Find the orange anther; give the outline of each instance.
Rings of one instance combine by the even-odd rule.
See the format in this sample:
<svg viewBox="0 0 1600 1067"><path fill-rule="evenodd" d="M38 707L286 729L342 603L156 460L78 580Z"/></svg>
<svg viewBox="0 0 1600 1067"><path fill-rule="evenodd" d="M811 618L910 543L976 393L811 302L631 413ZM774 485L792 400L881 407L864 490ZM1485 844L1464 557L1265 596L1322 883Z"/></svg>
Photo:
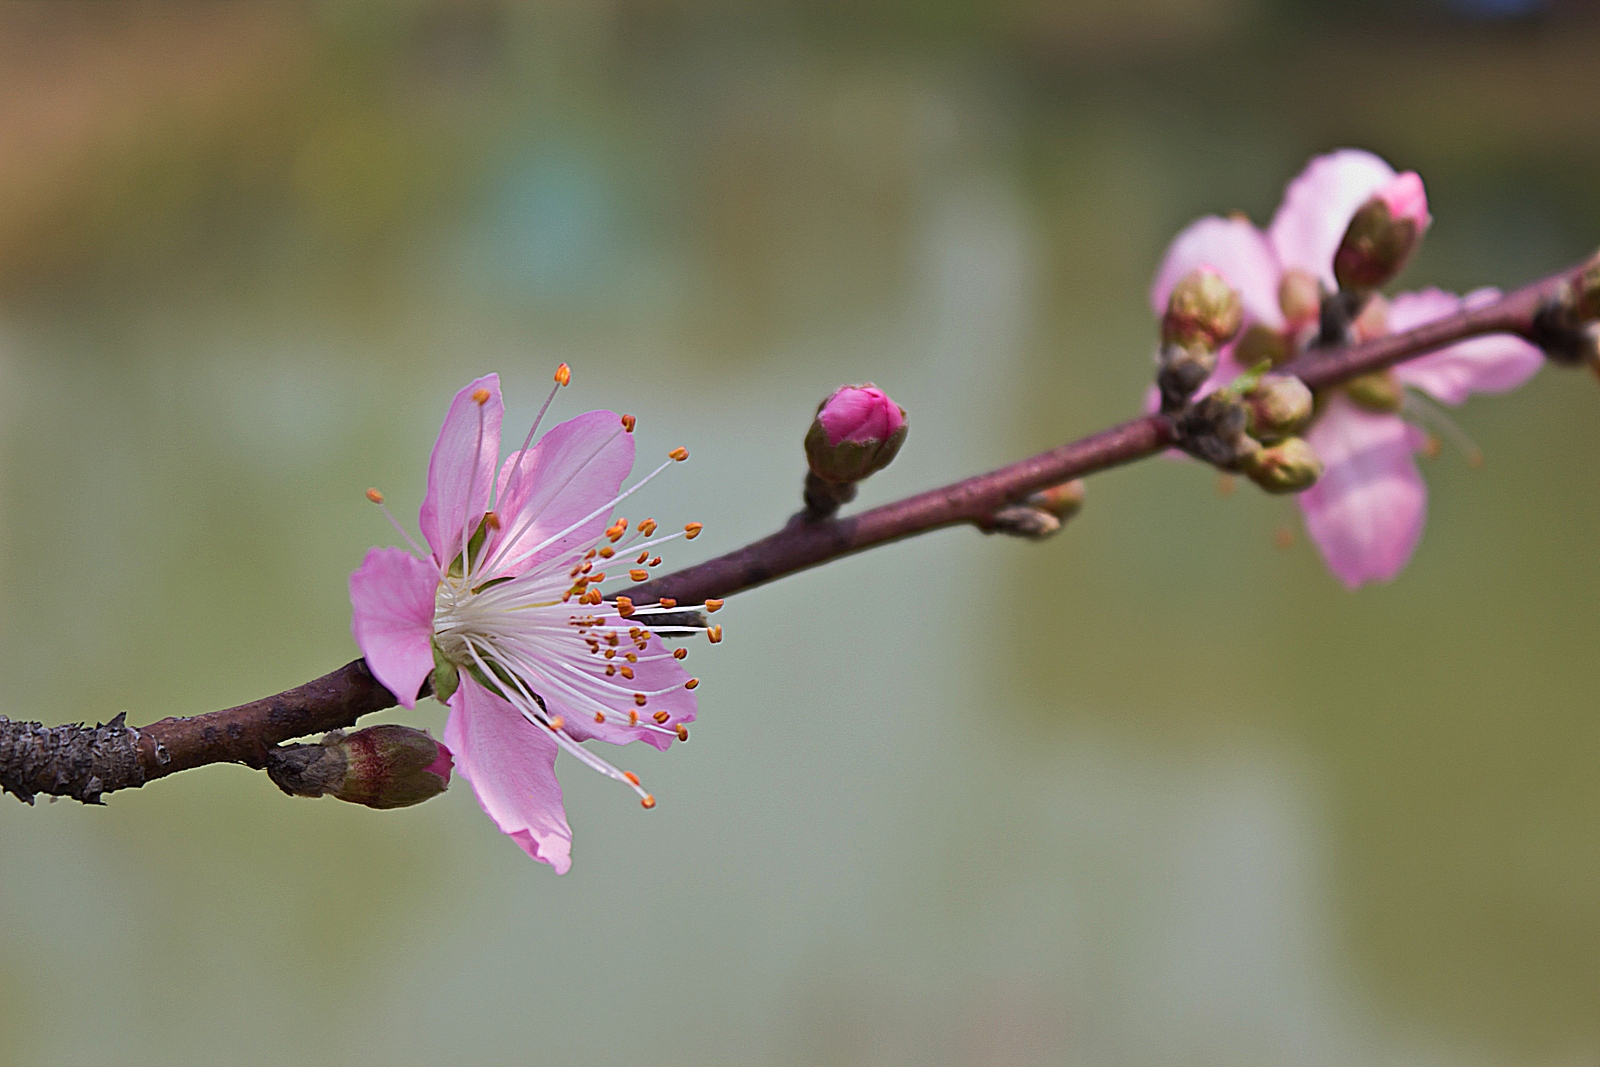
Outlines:
<svg viewBox="0 0 1600 1067"><path fill-rule="evenodd" d="M634 670L629 666L624 665L620 667L620 672L623 677L630 680L634 677Z"/></svg>
<svg viewBox="0 0 1600 1067"><path fill-rule="evenodd" d="M623 774L625 779L632 785L637 786L641 784L639 777L632 772L625 771Z"/></svg>
<svg viewBox="0 0 1600 1067"><path fill-rule="evenodd" d="M710 643L720 643L724 637L721 625L715 625L708 628L707 633Z"/></svg>
<svg viewBox="0 0 1600 1067"><path fill-rule="evenodd" d="M571 368L567 363L563 362L558 367L554 375L554 381L561 386L565 386L569 384L571 379Z"/></svg>
<svg viewBox="0 0 1600 1067"><path fill-rule="evenodd" d="M616 655L616 649L609 648L604 651L604 658L608 660L613 659Z"/></svg>
<svg viewBox="0 0 1600 1067"><path fill-rule="evenodd" d="M497 513L493 511L490 511L485 514L484 520L489 530L499 530L501 527L501 523Z"/></svg>
<svg viewBox="0 0 1600 1067"><path fill-rule="evenodd" d="M598 555L602 558L607 559L612 558L615 554L615 550L609 546L602 546L598 551Z"/></svg>
<svg viewBox="0 0 1600 1067"><path fill-rule="evenodd" d="M631 433L634 431L636 423L636 417L630 414L623 414L621 417L621 422L626 432Z"/></svg>
<svg viewBox="0 0 1600 1067"><path fill-rule="evenodd" d="M635 711L629 711L629 723L634 726L638 725L639 719L638 713Z"/></svg>
<svg viewBox="0 0 1600 1067"><path fill-rule="evenodd" d="M602 724L606 722L606 715L602 712L597 712L593 720L598 724Z"/></svg>
<svg viewBox="0 0 1600 1067"><path fill-rule="evenodd" d="M688 654L688 650L681 647L674 650L672 654L674 659L682 661Z"/></svg>
<svg viewBox="0 0 1600 1067"><path fill-rule="evenodd" d="M659 605L664 608L673 608L677 606L677 599L664 597L659 599Z"/></svg>
<svg viewBox="0 0 1600 1067"><path fill-rule="evenodd" d="M638 663L638 656L634 653L630 652L624 654L624 658L631 663Z"/></svg>
<svg viewBox="0 0 1600 1067"><path fill-rule="evenodd" d="M605 531L605 536L614 543L620 539L626 531L629 522L624 518L618 518L614 524Z"/></svg>
<svg viewBox="0 0 1600 1067"><path fill-rule="evenodd" d="M646 562L649 557L649 551L639 553L641 554L636 558L635 563L642 564Z"/></svg>
<svg viewBox="0 0 1600 1067"><path fill-rule="evenodd" d="M691 540L698 536L703 528L703 524L696 522L686 523L685 530L686 538Z"/></svg>
<svg viewBox="0 0 1600 1067"><path fill-rule="evenodd" d="M657 724L665 724L670 717L668 712L664 711L658 711L651 716Z"/></svg>
<svg viewBox="0 0 1600 1067"><path fill-rule="evenodd" d="M662 563L662 557L656 556L650 561L649 566L653 567L658 566Z"/></svg>
<svg viewBox="0 0 1600 1067"><path fill-rule="evenodd" d="M642 569L630 569L629 576L632 581L639 582L646 581L649 577L649 571Z"/></svg>
<svg viewBox="0 0 1600 1067"><path fill-rule="evenodd" d="M669 457L673 460L681 462L688 458L688 452L686 448L678 447L669 452Z"/></svg>
<svg viewBox="0 0 1600 1067"><path fill-rule="evenodd" d="M382 504L384 501L384 495L376 488L370 488L366 490L366 498L371 502L375 504Z"/></svg>
<svg viewBox="0 0 1600 1067"><path fill-rule="evenodd" d="M614 665L608 665L605 670L606 676L610 677L616 675L616 669Z"/></svg>
<svg viewBox="0 0 1600 1067"><path fill-rule="evenodd" d="M638 528L641 534L647 537L652 536L658 526L653 518L648 518L641 523Z"/></svg>
<svg viewBox="0 0 1600 1067"><path fill-rule="evenodd" d="M641 806L647 810L653 809L656 805L656 801L653 795L648 794L640 800Z"/></svg>
<svg viewBox="0 0 1600 1067"><path fill-rule="evenodd" d="M685 684L685 689L692 690L697 688L700 683L700 679L691 677Z"/></svg>
<svg viewBox="0 0 1600 1067"><path fill-rule="evenodd" d="M635 704L642 707L647 703L647 697L645 693L634 692L633 697Z"/></svg>
<svg viewBox="0 0 1600 1067"><path fill-rule="evenodd" d="M605 581L605 572L601 571L602 572L597 572L587 577L586 581L593 583L599 583Z"/></svg>
<svg viewBox="0 0 1600 1067"><path fill-rule="evenodd" d="M688 740L688 730L686 726L680 723L676 728L676 734L681 743Z"/></svg>
<svg viewBox="0 0 1600 1067"><path fill-rule="evenodd" d="M492 395L490 391L486 388L480 388L471 393L471 399L480 406L485 405Z"/></svg>
<svg viewBox="0 0 1600 1067"><path fill-rule="evenodd" d="M634 613L635 609L634 604L630 598L625 596L617 596L616 601L617 613L624 618L630 617Z"/></svg>
<svg viewBox="0 0 1600 1067"><path fill-rule="evenodd" d="M714 613L723 607L725 601L721 599L707 599L704 604L706 611Z"/></svg>
<svg viewBox="0 0 1600 1067"><path fill-rule="evenodd" d="M564 717L557 715L550 719L549 725L552 730L561 730L565 724Z"/></svg>

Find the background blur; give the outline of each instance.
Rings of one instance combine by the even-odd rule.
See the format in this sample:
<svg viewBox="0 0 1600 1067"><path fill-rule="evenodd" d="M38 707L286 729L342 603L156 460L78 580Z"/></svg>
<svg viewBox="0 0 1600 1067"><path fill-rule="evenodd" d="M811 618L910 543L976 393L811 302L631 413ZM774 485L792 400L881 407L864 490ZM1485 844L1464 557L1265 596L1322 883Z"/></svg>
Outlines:
<svg viewBox="0 0 1600 1067"><path fill-rule="evenodd" d="M353 658L344 580L369 546L394 536L361 491L380 485L409 524L447 399L474 374L502 371L514 425L525 426L562 359L576 370L558 415L604 406L639 414L643 449L691 448L638 511L708 528L670 560L685 564L769 531L798 505L802 435L815 401L842 381L876 380L912 412L908 447L861 495L868 504L970 474L1134 412L1151 373L1146 286L1166 240L1193 215L1239 208L1262 223L1309 154L1353 143L1425 175L1437 223L1406 284L1513 285L1574 261L1600 243L1600 28L1579 3L1113 0L570 0L547 3L5 5L0 11L0 570L0 713L52 722L199 713L287 688ZM1480 471L1448 452L1428 466L1433 514L1416 560L1396 584L1349 594L1323 570L1288 503L1243 490L1225 499L1200 467L1156 461L1093 479L1084 516L1041 547L949 531L794 577L731 602L724 645L698 651L702 720L683 749L628 754L662 802L656 811L563 759L576 867L559 880L498 836L462 782L441 800L395 813L282 796L259 772L218 765L111 798L106 809L0 801L0 1064L956 1065L1593 1064L1600 1053L1600 665L1594 654L1600 491L1600 391L1588 375L1551 369L1513 397L1471 403L1459 417L1489 457ZM402 719L439 730L443 711L431 703Z"/></svg>

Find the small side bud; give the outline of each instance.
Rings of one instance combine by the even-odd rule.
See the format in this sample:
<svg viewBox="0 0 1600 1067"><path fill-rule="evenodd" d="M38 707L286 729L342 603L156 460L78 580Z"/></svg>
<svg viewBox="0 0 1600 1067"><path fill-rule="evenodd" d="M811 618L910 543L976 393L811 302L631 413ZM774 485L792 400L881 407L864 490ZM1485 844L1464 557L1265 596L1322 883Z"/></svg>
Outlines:
<svg viewBox="0 0 1600 1067"><path fill-rule="evenodd" d="M1202 347L1215 350L1229 342L1238 332L1244 319L1241 296L1218 271L1203 266L1183 277L1172 290L1161 325L1162 343L1187 348Z"/></svg>
<svg viewBox="0 0 1600 1067"><path fill-rule="evenodd" d="M1290 437L1275 445L1250 452L1243 457L1241 467L1249 478L1267 492L1278 494L1300 492L1312 486L1322 474L1323 468L1320 460L1307 442L1302 438Z"/></svg>
<svg viewBox="0 0 1600 1067"><path fill-rule="evenodd" d="M1342 387L1351 401L1365 410L1385 414L1398 412L1404 404L1403 387L1391 369L1384 369L1355 377L1344 383Z"/></svg>
<svg viewBox="0 0 1600 1067"><path fill-rule="evenodd" d="M1267 363L1274 368L1289 362L1295 353L1287 337L1283 333L1257 322L1243 332L1234 347L1233 358L1242 367L1248 369Z"/></svg>
<svg viewBox="0 0 1600 1067"><path fill-rule="evenodd" d="M1395 177L1357 210L1350 223L1334 259L1334 275L1341 288L1362 291L1375 289L1387 283L1403 269L1420 244L1423 235L1431 222L1422 180L1415 172L1406 172Z"/></svg>
<svg viewBox="0 0 1600 1067"><path fill-rule="evenodd" d="M1024 504L1018 504L999 509L977 524L984 533L999 533L1031 540L1042 541L1059 532L1063 524L1061 520L1049 512Z"/></svg>
<svg viewBox="0 0 1600 1067"><path fill-rule="evenodd" d="M1309 272L1298 268L1290 268L1284 272L1279 285L1278 300L1289 330L1295 332L1318 321L1323 296L1321 283L1318 278Z"/></svg>
<svg viewBox="0 0 1600 1067"><path fill-rule="evenodd" d="M1311 390L1299 379L1293 376L1268 373L1262 376L1242 397L1248 416L1248 433L1259 441L1270 443L1299 433L1309 422L1313 414L1314 400Z"/></svg>
<svg viewBox="0 0 1600 1067"><path fill-rule="evenodd" d="M266 768L270 777L286 794L315 797L327 794L346 801L380 809L410 806L438 795L446 790L454 763L448 750L424 731L387 723L348 734L339 731L326 735L319 744L279 746L267 754Z"/></svg>
<svg viewBox="0 0 1600 1067"><path fill-rule="evenodd" d="M1156 380L1161 399L1161 411L1171 413L1180 410L1216 369L1218 358L1216 350L1202 346L1185 346L1169 344L1162 346L1157 356L1158 370Z"/></svg>
<svg viewBox="0 0 1600 1067"><path fill-rule="evenodd" d="M1048 512L1064 522L1073 517L1081 510L1085 498L1086 488L1082 479L1076 479L1033 493L1025 499L1025 504Z"/></svg>

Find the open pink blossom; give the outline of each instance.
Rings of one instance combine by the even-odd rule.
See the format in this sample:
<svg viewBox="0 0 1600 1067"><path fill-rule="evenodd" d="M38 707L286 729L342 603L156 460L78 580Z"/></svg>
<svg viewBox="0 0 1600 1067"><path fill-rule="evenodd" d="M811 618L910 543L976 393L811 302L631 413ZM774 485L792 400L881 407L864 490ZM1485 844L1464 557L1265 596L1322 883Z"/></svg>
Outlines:
<svg viewBox="0 0 1600 1067"><path fill-rule="evenodd" d="M1383 160L1365 151L1346 149L1317 157L1287 186L1282 203L1265 233L1241 218L1206 217L1188 226L1169 246L1150 293L1155 314L1162 315L1173 285L1191 271L1206 265L1218 270L1239 290L1246 315L1245 331L1257 325L1276 332L1287 328L1280 297L1289 271L1310 275L1327 292L1334 292L1333 258L1355 211L1374 196L1383 196L1392 213L1425 227L1430 220L1421 179L1411 172L1400 176ZM1338 394L1330 398L1306 436L1326 468L1321 480L1298 496L1309 534L1331 569L1348 587L1392 579L1407 563L1421 535L1426 511L1426 488L1413 457L1427 437L1396 414L1368 412ZM1543 365L1540 350L1517 337L1495 334L1459 343L1395 367L1398 382L1446 404L1460 404L1469 394L1500 392L1520 386ZM1481 290L1464 298L1433 289L1396 295L1388 309L1387 330L1407 330L1498 296L1493 290ZM1210 392L1244 371L1234 357L1238 342L1223 349L1217 370L1202 390ZM1304 333L1283 339L1291 351L1308 340Z"/></svg>
<svg viewBox="0 0 1600 1067"><path fill-rule="evenodd" d="M626 491L620 489L634 462L633 417L597 410L564 422L499 462L502 402L497 375L473 381L455 396L433 451L419 522L429 551L374 547L350 579L354 636L374 675L410 708L426 679L451 708L443 739L485 811L525 852L564 873L570 866L571 835L553 765L558 749L635 790L647 808L655 804L635 775L619 770L579 743L591 738L618 744L641 740L665 750L696 716L695 685L681 664L685 650L665 647L663 637L710 631L700 612L601 597L602 583L640 581L660 560L655 546L699 531L697 523L660 537L653 519L633 526L611 515L616 504L685 453L678 449L647 478Z"/></svg>

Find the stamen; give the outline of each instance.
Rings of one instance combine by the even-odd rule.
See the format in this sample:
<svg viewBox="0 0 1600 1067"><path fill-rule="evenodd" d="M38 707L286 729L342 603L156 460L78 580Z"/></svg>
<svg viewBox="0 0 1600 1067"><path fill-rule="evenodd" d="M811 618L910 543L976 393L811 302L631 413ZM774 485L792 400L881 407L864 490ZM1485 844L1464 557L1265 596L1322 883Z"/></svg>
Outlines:
<svg viewBox="0 0 1600 1067"><path fill-rule="evenodd" d="M724 637L721 625L713 625L706 630L710 643L720 643Z"/></svg>
<svg viewBox="0 0 1600 1067"><path fill-rule="evenodd" d="M640 801L642 807L647 810L653 809L657 803L653 795L647 794Z"/></svg>
<svg viewBox="0 0 1600 1067"><path fill-rule="evenodd" d="M616 597L616 603L618 614L624 618L630 617L634 612L634 604L630 597L623 596Z"/></svg>
<svg viewBox="0 0 1600 1067"><path fill-rule="evenodd" d="M1466 432L1443 407L1419 391L1407 389L1402 405L1402 414L1409 416L1445 438L1462 453L1471 467L1480 469L1484 464L1484 455Z"/></svg>
<svg viewBox="0 0 1600 1067"><path fill-rule="evenodd" d="M626 432L630 434L634 432L636 421L635 415L627 414L621 415L621 422Z"/></svg>
<svg viewBox="0 0 1600 1067"><path fill-rule="evenodd" d="M571 380L571 368L567 363L563 362L558 367L554 375L554 380L558 385L563 387L569 384Z"/></svg>
<svg viewBox="0 0 1600 1067"><path fill-rule="evenodd" d="M647 696L645 693L635 692L633 698L636 705L643 706L647 703Z"/></svg>
<svg viewBox="0 0 1600 1067"><path fill-rule="evenodd" d="M672 658L680 661L686 658L688 654L688 649L680 647L676 649L672 652Z"/></svg>
<svg viewBox="0 0 1600 1067"><path fill-rule="evenodd" d="M629 571L629 579L635 582L645 582L650 576L649 571L642 569L633 569Z"/></svg>
<svg viewBox="0 0 1600 1067"><path fill-rule="evenodd" d="M687 539L692 540L699 535L703 528L703 524L696 522L690 522L685 527L685 535Z"/></svg>
<svg viewBox="0 0 1600 1067"><path fill-rule="evenodd" d="M668 454L671 459L678 462L682 462L688 459L689 454L686 448L682 447L678 447L670 451Z"/></svg>
<svg viewBox="0 0 1600 1067"><path fill-rule="evenodd" d="M673 598L661 597L658 602L661 608L668 609L675 608L677 605L677 600Z"/></svg>
<svg viewBox="0 0 1600 1067"><path fill-rule="evenodd" d="M684 685L684 689L691 690L697 688L700 683L699 678L691 677Z"/></svg>
<svg viewBox="0 0 1600 1067"><path fill-rule="evenodd" d="M665 724L670 717L669 713L665 711L658 711L651 716L657 724Z"/></svg>
<svg viewBox="0 0 1600 1067"><path fill-rule="evenodd" d="M716 612L724 605L725 601L721 599L709 599L704 602L705 610L710 613Z"/></svg>
<svg viewBox="0 0 1600 1067"><path fill-rule="evenodd" d="M652 518L648 518L640 523L638 527L639 532L648 537L652 535L657 527L656 521Z"/></svg>
<svg viewBox="0 0 1600 1067"><path fill-rule="evenodd" d="M680 742L686 742L688 739L688 730L686 726L682 724L679 724L676 729L676 734Z"/></svg>
<svg viewBox="0 0 1600 1067"><path fill-rule="evenodd" d="M477 405L481 406L485 405L492 395L489 389L481 388L471 393L471 398Z"/></svg>
<svg viewBox="0 0 1600 1067"><path fill-rule="evenodd" d="M379 490L374 487L369 487L365 494L368 500L374 504L381 505L384 503L384 496Z"/></svg>

